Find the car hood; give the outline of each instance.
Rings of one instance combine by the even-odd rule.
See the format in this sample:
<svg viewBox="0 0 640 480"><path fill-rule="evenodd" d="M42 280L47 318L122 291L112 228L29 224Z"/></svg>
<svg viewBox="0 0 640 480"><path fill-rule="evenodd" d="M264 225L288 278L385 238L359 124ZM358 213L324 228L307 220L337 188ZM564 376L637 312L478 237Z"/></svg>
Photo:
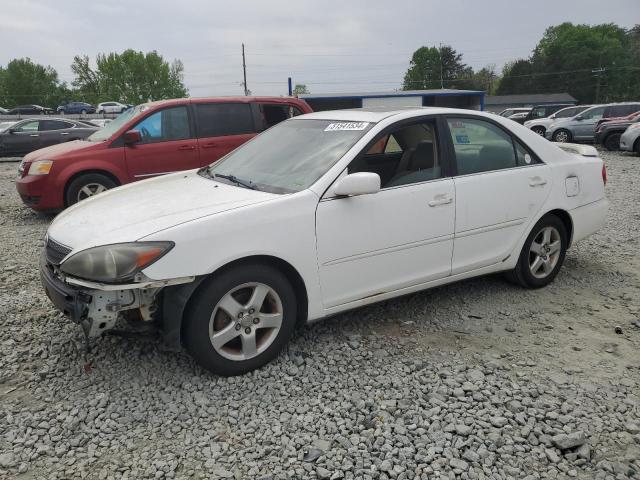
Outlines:
<svg viewBox="0 0 640 480"><path fill-rule="evenodd" d="M248 189L215 181L198 175L196 169L138 182L114 189L78 203L57 216L49 227L48 234L54 240L76 250L80 250L100 245L136 241L151 234L195 219L262 202L280 197L280 195Z"/></svg>
<svg viewBox="0 0 640 480"><path fill-rule="evenodd" d="M104 142L92 142L84 140L74 140L76 141L65 142L40 149L30 153L24 157L24 162L29 162L42 159L54 160L58 157L69 153L73 153L83 151L88 151L96 149L100 149L104 147Z"/></svg>

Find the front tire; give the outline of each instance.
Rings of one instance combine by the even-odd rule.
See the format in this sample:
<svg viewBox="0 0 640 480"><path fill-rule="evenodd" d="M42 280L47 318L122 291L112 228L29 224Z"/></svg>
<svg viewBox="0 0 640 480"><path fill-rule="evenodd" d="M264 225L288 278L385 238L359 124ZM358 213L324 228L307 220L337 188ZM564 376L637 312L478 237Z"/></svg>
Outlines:
<svg viewBox="0 0 640 480"><path fill-rule="evenodd" d="M568 244L568 234L564 224L556 215L548 214L539 220L531 231L524 244L515 269L507 274L508 278L526 288L541 288L552 282L557 275L564 261Z"/></svg>
<svg viewBox="0 0 640 480"><path fill-rule="evenodd" d="M80 201L103 192L112 188L116 188L117 184L112 179L104 175L95 173L91 173L82 175L74 179L68 186L66 196L66 203L68 207Z"/></svg>
<svg viewBox="0 0 640 480"><path fill-rule="evenodd" d="M553 133L552 139L554 142L565 143L571 142L572 138L572 137L571 133L567 130L565 129L561 129Z"/></svg>
<svg viewBox="0 0 640 480"><path fill-rule="evenodd" d="M284 274L271 266L260 264L239 266L216 275L199 289L190 303L185 319L185 343L188 351L200 365L215 374L226 376L241 375L263 366L275 358L288 342L296 326L297 301L293 287Z"/></svg>
<svg viewBox="0 0 640 480"><path fill-rule="evenodd" d="M620 148L620 143L621 133L610 133L605 139L603 143L605 148L609 151L618 151Z"/></svg>

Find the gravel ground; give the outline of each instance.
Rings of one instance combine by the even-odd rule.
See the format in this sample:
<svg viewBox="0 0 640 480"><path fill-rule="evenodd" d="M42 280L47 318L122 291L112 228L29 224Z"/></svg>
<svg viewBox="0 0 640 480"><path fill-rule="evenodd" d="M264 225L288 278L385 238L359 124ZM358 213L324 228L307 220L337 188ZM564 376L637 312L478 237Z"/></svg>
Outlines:
<svg viewBox="0 0 640 480"><path fill-rule="evenodd" d="M563 269L553 285L537 291L522 290L495 276L466 281L357 310L299 330L287 351L269 366L240 378L217 378L198 368L187 355L167 352L155 338L106 337L97 342L90 355L89 369L71 339L80 339L78 329L52 308L39 285L36 265L42 237L51 218L23 208L13 187L16 163L0 163L0 478L37 479L257 478L288 479L434 479L638 478L640 470L640 360L640 158L605 153L609 174L608 195L613 205L607 227L570 250Z"/></svg>

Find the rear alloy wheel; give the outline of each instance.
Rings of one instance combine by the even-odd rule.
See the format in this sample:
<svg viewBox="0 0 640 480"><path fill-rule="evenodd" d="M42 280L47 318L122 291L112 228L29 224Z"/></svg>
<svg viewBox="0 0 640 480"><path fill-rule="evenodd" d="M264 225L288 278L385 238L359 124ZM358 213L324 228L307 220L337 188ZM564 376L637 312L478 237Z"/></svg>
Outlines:
<svg viewBox="0 0 640 480"><path fill-rule="evenodd" d="M524 244L515 269L507 274L509 279L527 288L539 288L545 286L554 280L562 265L565 257L568 244L568 234L562 221L556 215L547 215L537 222Z"/></svg>
<svg viewBox="0 0 640 480"><path fill-rule="evenodd" d="M571 134L568 130L562 129L557 131L553 134L552 138L554 142L565 143L570 142L572 138L571 139Z"/></svg>
<svg viewBox="0 0 640 480"><path fill-rule="evenodd" d="M81 114L84 115L88 114L87 113L87 112L84 108L82 111L81 109Z"/></svg>
<svg viewBox="0 0 640 480"><path fill-rule="evenodd" d="M610 133L606 138L603 143L605 148L609 151L618 151L620 148L620 143L621 133Z"/></svg>
<svg viewBox="0 0 640 480"><path fill-rule="evenodd" d="M296 297L291 284L281 272L267 265L242 265L215 276L198 291L192 301L185 317L185 341L187 349L200 365L214 373L225 376L241 375L260 367L275 358L289 340L296 324Z"/></svg>
<svg viewBox="0 0 640 480"><path fill-rule="evenodd" d="M118 186L114 181L105 175L95 173L91 174L82 175L71 182L67 188L66 201L67 206L70 206L81 201L115 187Z"/></svg>
<svg viewBox="0 0 640 480"><path fill-rule="evenodd" d="M543 127L533 127L531 130L537 134L543 137L545 136L545 128Z"/></svg>

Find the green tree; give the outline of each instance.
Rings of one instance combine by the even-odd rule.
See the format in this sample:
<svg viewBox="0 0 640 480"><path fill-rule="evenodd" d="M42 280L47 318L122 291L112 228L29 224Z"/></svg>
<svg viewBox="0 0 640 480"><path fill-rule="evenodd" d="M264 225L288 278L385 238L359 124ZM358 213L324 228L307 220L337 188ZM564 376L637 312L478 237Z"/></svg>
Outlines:
<svg viewBox="0 0 640 480"><path fill-rule="evenodd" d="M638 52L638 36L640 28L636 27L628 31L614 24L588 25L575 25L571 23L565 23L548 28L529 59L516 61L505 66L498 94L568 92L583 103L625 100L637 95L637 68L639 64Z"/></svg>
<svg viewBox="0 0 640 480"><path fill-rule="evenodd" d="M306 85L307 84L295 84L295 86L292 92L294 96L297 96L301 94L306 94L310 93Z"/></svg>
<svg viewBox="0 0 640 480"><path fill-rule="evenodd" d="M69 91L65 83L61 82L55 69L32 62L29 58L12 59L5 68L0 67L0 105L10 108L20 104L38 104L55 108L58 104L69 96Z"/></svg>
<svg viewBox="0 0 640 480"><path fill-rule="evenodd" d="M484 67L478 71L473 73L472 77L469 81L469 85L467 88L484 91L489 95L494 94L497 87L497 82L498 76L496 72L496 64L491 64Z"/></svg>
<svg viewBox="0 0 640 480"><path fill-rule="evenodd" d="M75 75L74 85L79 93L88 101L95 103L109 100L137 104L162 99L186 97L188 93L183 83L183 65L178 59L170 63L164 60L162 56L154 51L148 53L140 52L129 49L121 53L99 54L96 59L96 69L91 68L88 56L76 56L71 67Z"/></svg>
<svg viewBox="0 0 640 480"><path fill-rule="evenodd" d="M472 80L473 70L462 62L462 55L449 46L439 47L421 47L414 52L411 59L409 68L404 77L403 90L422 89L453 88L468 88Z"/></svg>

